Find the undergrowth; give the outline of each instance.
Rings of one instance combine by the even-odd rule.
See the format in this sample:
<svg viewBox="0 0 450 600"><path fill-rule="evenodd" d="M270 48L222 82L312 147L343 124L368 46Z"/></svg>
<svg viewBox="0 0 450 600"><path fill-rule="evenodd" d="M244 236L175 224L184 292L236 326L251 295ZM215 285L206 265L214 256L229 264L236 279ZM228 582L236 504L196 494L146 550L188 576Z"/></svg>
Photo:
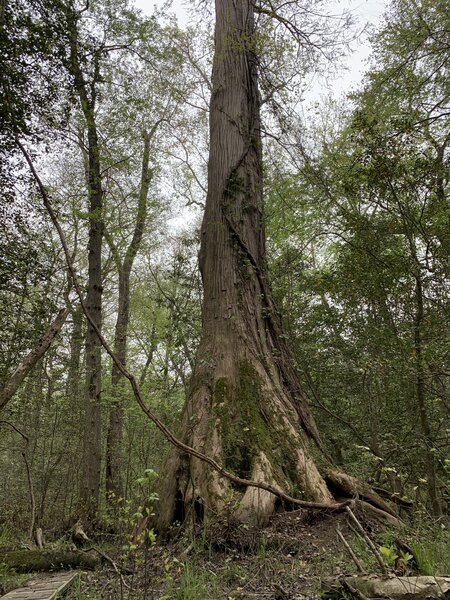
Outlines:
<svg viewBox="0 0 450 600"><path fill-rule="evenodd" d="M418 564L419 572L424 575L450 575L450 530L448 525L422 522L414 531L410 532L410 543Z"/></svg>
<svg viewBox="0 0 450 600"><path fill-rule="evenodd" d="M17 574L14 570L9 568L6 564L1 561L1 555L0 557L0 595L5 594L12 590L25 584L31 577L29 574ZM0 524L0 552L14 547L17 543L17 537L14 532L13 529L6 524Z"/></svg>
<svg viewBox="0 0 450 600"><path fill-rule="evenodd" d="M204 600L245 597L246 593L255 594L262 592L274 594L279 583L293 594L301 593L304 598L319 598L325 580L347 574L356 574L356 568L335 534L336 521L330 519L313 525L302 525L295 531L296 521L291 521L282 527L282 535L286 535L286 544L274 545L274 530L267 530L263 537L255 538L250 553L237 544L216 549L217 533L212 539L206 535L198 537L194 542L187 538L166 546L155 544L146 550L141 547L129 548L125 554L120 546L102 545L118 564L133 566L134 574L126 576L124 587L108 565L104 564L100 569L86 576L69 591L68 596L71 600L103 600L108 599L139 600L154 598L161 600ZM448 525L420 519L415 525L392 531L370 531L369 535L384 557L392 573L396 572L395 554L401 554L396 545L397 538L409 546L415 556L408 566L410 574L443 575L450 573L450 542ZM340 526L348 542L367 573L380 573L380 568L365 540L346 529L345 517L341 517ZM18 575L0 564L0 592L5 593L24 584L30 575ZM1 527L0 532L0 549L9 547L15 538L7 527ZM54 546L68 545L67 539L53 542Z"/></svg>
<svg viewBox="0 0 450 600"><path fill-rule="evenodd" d="M6 564L0 562L0 595L6 594L11 591L15 589L24 585L33 575L27 574L17 574L14 570L9 568Z"/></svg>
<svg viewBox="0 0 450 600"><path fill-rule="evenodd" d="M5 523L0 525L0 549L12 546L16 543L17 539L11 527L10 527Z"/></svg>

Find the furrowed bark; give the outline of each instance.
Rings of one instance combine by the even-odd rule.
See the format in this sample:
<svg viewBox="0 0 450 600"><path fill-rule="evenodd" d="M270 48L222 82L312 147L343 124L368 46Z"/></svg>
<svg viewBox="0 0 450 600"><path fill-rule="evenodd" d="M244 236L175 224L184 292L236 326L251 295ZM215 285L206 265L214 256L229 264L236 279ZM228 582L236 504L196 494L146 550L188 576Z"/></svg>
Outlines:
<svg viewBox="0 0 450 600"><path fill-rule="evenodd" d="M260 109L255 48L254 4L253 0L216 0L215 49L210 110L210 153L208 167L208 190L201 232L200 266L203 283L202 333L191 384L182 418L180 438L184 444L223 465L228 472L226 481L193 454L172 449L164 466L155 521L158 531L165 531L173 521L181 521L190 515L193 521L231 509L237 519L263 525L275 510L280 494L273 494L273 489L281 490L285 496L297 496L316 505L332 505L334 501L326 476L333 466L323 447L316 424L304 397L266 275L261 140ZM358 484L345 497L361 497L385 512L385 502ZM252 480L253 487L239 485L238 480ZM265 486L255 486L255 482L264 482ZM355 481L347 477L348 486Z"/></svg>
<svg viewBox="0 0 450 600"><path fill-rule="evenodd" d="M253 52L254 26L254 2L247 0L236 3L231 0L216 1L215 49L210 117L210 154L208 166L208 190L201 234L200 266L204 290L202 335L187 401L184 409L180 436L184 443L222 464L239 479L265 482L287 494L297 488L305 500L320 504L333 504L332 496L312 457L311 441L323 450L314 420L304 399L265 274L265 236L263 223L262 158L256 57ZM276 497L265 488L243 488L234 480L225 481L201 461L172 449L165 465L156 522L158 530L165 530L173 520L182 520L197 503L213 514L222 512L228 499L233 498L236 517L262 524L275 509Z"/></svg>

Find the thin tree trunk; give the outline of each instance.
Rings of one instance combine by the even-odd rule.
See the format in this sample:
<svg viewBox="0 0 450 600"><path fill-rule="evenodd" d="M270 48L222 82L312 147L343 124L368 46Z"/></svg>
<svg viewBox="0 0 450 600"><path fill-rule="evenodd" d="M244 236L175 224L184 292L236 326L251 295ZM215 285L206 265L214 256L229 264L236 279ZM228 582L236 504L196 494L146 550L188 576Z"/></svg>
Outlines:
<svg viewBox="0 0 450 600"><path fill-rule="evenodd" d="M83 313L81 305L79 303L72 313L73 324L70 341L70 351L66 390L66 395L74 401L78 401L80 390L80 376L81 356L84 336L83 333Z"/></svg>
<svg viewBox="0 0 450 600"><path fill-rule="evenodd" d="M86 367L85 386L84 454L81 488L81 507L87 520L91 520L97 514L100 485L101 445L101 407L100 403L101 389L101 347L97 334L89 322L86 333L85 352L85 363ZM102 209L102 196L98 155L98 142L95 127L88 136L89 140L90 185L89 194L90 217L89 222L88 265L88 283L86 299L86 305L98 329L101 330L102 322L102 270L101 263L102 229L101 213Z"/></svg>
<svg viewBox="0 0 450 600"><path fill-rule="evenodd" d="M121 450L123 431L123 402L119 385L123 377L113 362L112 371L112 405L109 412L109 421L106 451L106 489L107 501L116 500L123 495L122 472L122 454ZM126 365L126 347L129 316L129 274L123 268L119 273L119 285L118 312L116 324L114 346L116 354L121 364Z"/></svg>
<svg viewBox="0 0 450 600"><path fill-rule="evenodd" d="M426 405L425 375L424 371L423 356L422 326L424 317L423 295L422 284L420 275L416 275L415 297L416 301L416 312L414 328L414 342L416 369L416 393L419 411L421 428L423 433L425 462L427 470L427 476L428 494L432 511L435 516L439 516L441 512L437 489L437 482L435 461L433 453L433 438Z"/></svg>
<svg viewBox="0 0 450 600"><path fill-rule="evenodd" d="M126 365L126 358L129 318L130 286L130 279L133 263L141 245L147 214L147 204L148 194L152 173L149 167L151 138L156 129L155 125L150 133L144 132L144 146L139 201L134 232L122 264L116 255L116 261L119 273L119 288L118 311L115 329L114 347L116 356L122 365ZM106 492L107 502L123 496L123 489L122 472L123 466L122 447L124 412L120 383L124 376L113 361L112 370L112 406L110 410L106 452ZM117 255L117 249L112 252ZM108 241L112 246L112 240Z"/></svg>
<svg viewBox="0 0 450 600"><path fill-rule="evenodd" d="M93 54L93 71L90 82L86 81L81 66L80 50L78 40L78 25L79 15L68 6L66 14L70 49L70 67L87 129L88 185L89 220L88 263L88 278L86 300L86 305L96 327L100 332L102 327L102 263L101 259L103 230L102 212L103 208L103 193L101 176L100 149L95 116L96 98L96 87L100 78L99 54ZM92 324L88 323L85 345L85 361L86 365L83 468L80 489L80 511L88 522L94 519L98 510L100 483L101 451L101 343Z"/></svg>
<svg viewBox="0 0 450 600"><path fill-rule="evenodd" d="M0 411L4 409L7 404L17 391L23 381L37 363L44 355L50 347L54 339L61 330L66 320L69 313L69 309L61 309L51 324L42 338L38 346L29 353L11 376L0 393Z"/></svg>
<svg viewBox="0 0 450 600"><path fill-rule="evenodd" d="M148 352L146 362L139 378L139 384L141 388L144 385L149 368L153 361L153 357L157 346L156 339L156 317L152 324L152 328L150 336L150 348Z"/></svg>

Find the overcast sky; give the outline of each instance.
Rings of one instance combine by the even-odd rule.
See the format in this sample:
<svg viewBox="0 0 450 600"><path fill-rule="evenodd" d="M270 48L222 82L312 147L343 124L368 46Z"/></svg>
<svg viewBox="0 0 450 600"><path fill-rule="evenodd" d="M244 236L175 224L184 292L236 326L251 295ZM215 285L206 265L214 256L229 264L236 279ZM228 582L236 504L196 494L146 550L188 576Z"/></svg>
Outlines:
<svg viewBox="0 0 450 600"><path fill-rule="evenodd" d="M324 80L312 80L309 91L305 96L304 108L307 109L308 105L318 102L329 96L332 91L334 97L338 98L356 88L360 82L363 74L368 68L366 61L370 53L370 45L366 36L365 41L357 46L352 54L346 61L347 70L342 70L338 76L330 82L327 89ZM363 30L364 24L368 23L375 27L378 25L389 0L326 0L326 10L339 14L346 10L351 10L359 26L359 30ZM169 220L169 226L172 231L180 231L197 216L198 212L184 206L180 206L176 217ZM179 26L183 27L189 24L191 17L195 18L191 9L189 0L173 0L171 12L177 16ZM135 0L135 4L146 14L152 14L155 6L160 7L164 4L164 0Z"/></svg>
<svg viewBox="0 0 450 600"><path fill-rule="evenodd" d="M347 92L356 87L361 80L364 72L367 68L366 61L370 53L370 45L366 37L364 42L360 44L346 62L347 70L342 70L341 75L332 83L333 94L337 96ZM361 28L367 23L377 26L387 5L387 0L332 0L327 6L328 11L330 5L334 5L337 13L349 9L354 15ZM175 13L180 27L189 24L191 11L189 0L173 0L171 12ZM155 6L161 7L165 0L135 0L135 4L147 14L151 14ZM313 85L310 95L311 99L318 98L329 90L324 89L324 82L317 81Z"/></svg>

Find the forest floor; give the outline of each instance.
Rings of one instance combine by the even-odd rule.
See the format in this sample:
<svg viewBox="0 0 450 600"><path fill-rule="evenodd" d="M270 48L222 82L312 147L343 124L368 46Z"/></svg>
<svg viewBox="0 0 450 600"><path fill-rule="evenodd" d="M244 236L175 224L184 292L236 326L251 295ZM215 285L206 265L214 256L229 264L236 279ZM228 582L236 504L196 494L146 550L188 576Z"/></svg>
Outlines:
<svg viewBox="0 0 450 600"><path fill-rule="evenodd" d="M351 527L345 513L326 514L298 512L276 514L267 528L257 529L227 521L218 523L207 531L197 527L194 535L183 529L174 527L167 543L158 542L146 547L133 544L123 536L102 533L95 538L94 545L115 562L115 568L107 559L94 571L86 571L65 597L69 600L270 600L303 600L319 598L325 581L357 572L355 565L337 536L336 530L340 529L367 573L379 573L380 568L366 543ZM423 529L411 528L400 532L387 530L359 515L361 521L376 546L385 548L389 562L389 553L394 553L394 539L399 536L410 544L423 540L414 548L421 559L420 572L426 574L444 574L450 570L450 538L447 525L432 526L426 541ZM20 586L27 576L10 574L10 579L5 578L9 589ZM68 548L71 544L67 536L47 546ZM0 593L9 590L2 586L0 564Z"/></svg>
<svg viewBox="0 0 450 600"><path fill-rule="evenodd" d="M211 532L198 531L194 541L189 540L180 532L166 545L155 544L146 550L131 549L128 565L134 570L134 574L118 577L107 562L102 568L84 575L78 588L69 593L68 598L72 600L122 599L149 600L242 600L246 599L301 600L319 597L324 578L355 572L355 567L336 535L336 527L340 528L369 569L376 570L373 558L362 540L350 531L345 514L308 516L292 513L284 513L273 518L271 525L263 530L224 523L216 525ZM380 535L372 529L373 534Z"/></svg>

